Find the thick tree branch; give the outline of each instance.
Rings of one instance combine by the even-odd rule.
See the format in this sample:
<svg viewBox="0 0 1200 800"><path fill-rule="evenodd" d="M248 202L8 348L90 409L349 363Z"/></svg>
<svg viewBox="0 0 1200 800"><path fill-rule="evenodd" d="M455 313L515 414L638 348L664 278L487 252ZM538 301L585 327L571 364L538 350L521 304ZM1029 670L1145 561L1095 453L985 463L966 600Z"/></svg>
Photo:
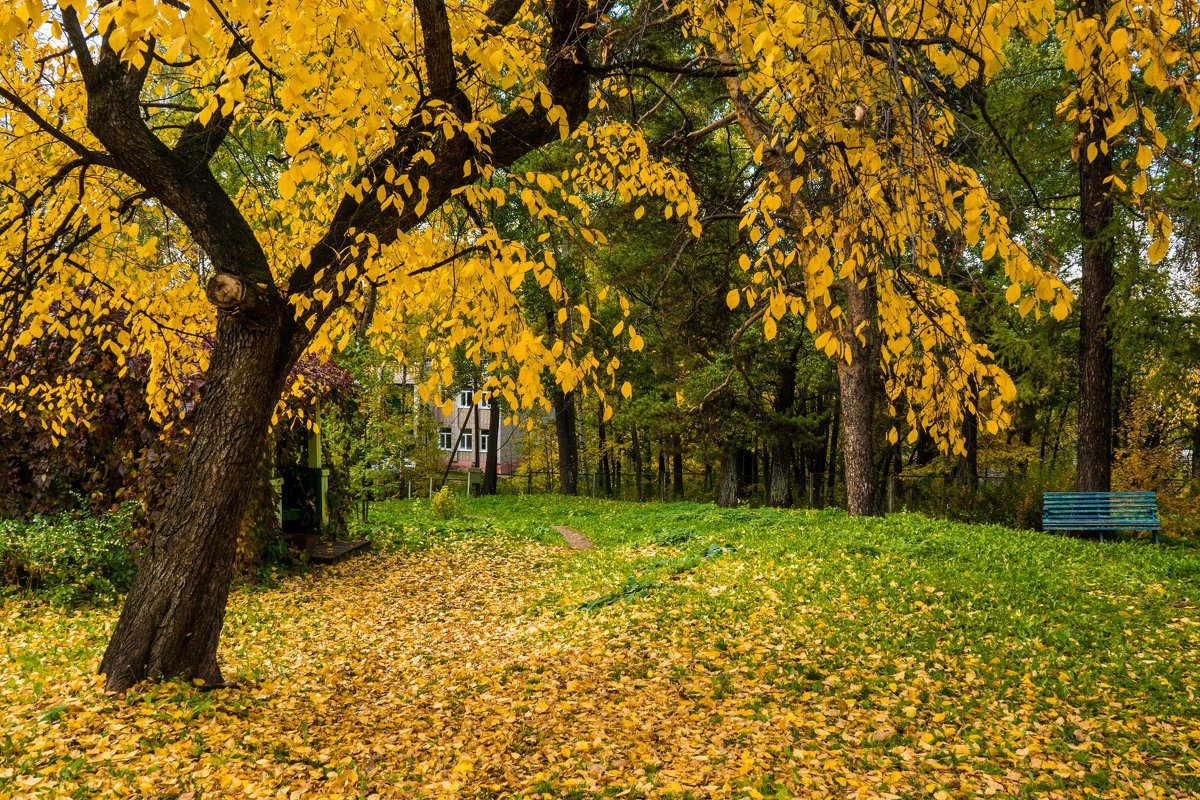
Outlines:
<svg viewBox="0 0 1200 800"><path fill-rule="evenodd" d="M175 153L186 160L198 163L208 163L231 132L234 116L232 110L226 114L219 110L212 115L207 124L200 122L198 114L184 126L174 149ZM230 48L226 61L232 60L243 53L250 52L247 45L239 37Z"/></svg>
<svg viewBox="0 0 1200 800"><path fill-rule="evenodd" d="M244 217L208 168L203 147L188 147L182 152L173 151L152 132L141 115L140 96L146 74L123 62L105 40L98 59L93 60L77 18L69 8L63 12L64 29L75 50L88 99L87 126L106 149L110 165L131 177L181 219L219 271L239 276L251 284L273 288L273 280L266 256ZM202 138L210 147L213 139Z"/></svg>
<svg viewBox="0 0 1200 800"><path fill-rule="evenodd" d="M429 96L450 106L463 121L470 120L471 108L468 100L458 87L454 55L453 40L444 0L415 0L424 40L423 55L427 73Z"/></svg>
<svg viewBox="0 0 1200 800"><path fill-rule="evenodd" d="M487 159L492 166L505 169L526 153L560 137L560 123L551 121L546 113L514 110L493 125L490 137L477 152L464 135L445 140L436 126L421 123L420 107L412 112L409 125L397 133L393 144L370 161L360 174L372 187L359 199L344 195L324 236L311 248L307 267L297 268L288 283L288 296L304 295L316 288L337 293L337 276L350 265L361 261L364 255L348 256L360 233L370 236L382 248L396 241L400 232L410 230L453 195L454 190L476 180L464 175L463 163L471 158ZM590 93L586 47L594 17L586 0L556 0L550 8L551 30L543 81L557 107L565 113L565 128L574 129L587 115ZM415 197L399 211L394 204L384 209L374 190L390 166L416 186L423 177L430 187L421 199ZM344 285L333 301L314 311L314 329L344 303L353 286ZM430 165L412 160L417 152L425 148L432 148L435 161Z"/></svg>
<svg viewBox="0 0 1200 800"><path fill-rule="evenodd" d="M35 124L40 129L68 147L78 156L89 163L100 165L106 164L106 156L102 153L93 151L46 120L31 106L14 93L0 86L0 98L5 101Z"/></svg>

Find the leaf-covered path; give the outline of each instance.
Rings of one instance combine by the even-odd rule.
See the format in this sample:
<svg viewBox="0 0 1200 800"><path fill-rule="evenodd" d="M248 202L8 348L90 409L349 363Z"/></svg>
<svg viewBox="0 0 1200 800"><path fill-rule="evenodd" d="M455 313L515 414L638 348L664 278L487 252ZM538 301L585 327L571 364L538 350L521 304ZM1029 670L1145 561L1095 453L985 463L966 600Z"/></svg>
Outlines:
<svg viewBox="0 0 1200 800"><path fill-rule="evenodd" d="M1178 670L1165 664L1166 648L1198 642L1190 612L1178 612L1168 639L1141 641L1139 671L1162 688L1113 686L1104 663L1047 671L1055 649L1036 634L1004 644L1011 656L1002 662L962 637L963 625L989 626L993 609L918 583L896 608L866 596L860 566L888 556L868 551L758 554L741 545L696 544L685 530L643 544L577 553L493 533L416 552L365 556L269 591L240 592L231 606L222 661L241 690L205 693L180 685L160 686L118 701L102 695L93 671L112 612L71 615L9 602L0 625L0 797L534 797L936 797L1196 797L1199 731L1188 697L1168 695Z"/></svg>
<svg viewBox="0 0 1200 800"><path fill-rule="evenodd" d="M565 526L558 525L553 527L563 538L567 545L574 550L589 550L594 549L595 545L585 536L572 528Z"/></svg>

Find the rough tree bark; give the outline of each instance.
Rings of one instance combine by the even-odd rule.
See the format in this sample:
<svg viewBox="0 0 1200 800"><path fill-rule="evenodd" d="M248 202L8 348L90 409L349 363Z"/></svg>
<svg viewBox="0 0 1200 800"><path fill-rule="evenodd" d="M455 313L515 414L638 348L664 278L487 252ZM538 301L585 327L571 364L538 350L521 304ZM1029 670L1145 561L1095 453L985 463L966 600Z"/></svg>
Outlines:
<svg viewBox="0 0 1200 800"><path fill-rule="evenodd" d="M574 391L564 392L556 386L552 391L557 443L557 458L559 477L559 492L564 495L577 495L578 489L579 457L575 395Z"/></svg>
<svg viewBox="0 0 1200 800"><path fill-rule="evenodd" d="M739 486L738 478L739 466L739 449L735 444L726 443L722 449L720 469L720 479L717 506L724 508L731 508L736 506Z"/></svg>
<svg viewBox="0 0 1200 800"><path fill-rule="evenodd" d="M1113 287L1114 248L1110 227L1113 221L1114 208L1109 185L1113 175L1112 152L1102 152L1106 126L1111 120L1111 114L1093 108L1091 119L1082 125L1077 135L1079 142L1080 225L1082 242L1082 289L1080 303L1079 390L1076 490L1105 492L1111 489L1113 361L1107 317L1107 299ZM1108 4L1105 0L1084 0L1083 14L1104 24ZM1095 158L1088 159L1090 145L1095 145Z"/></svg>
<svg viewBox="0 0 1200 800"><path fill-rule="evenodd" d="M429 183L424 211L385 209L372 191L360 199L345 195L334 212L328 229L281 288L249 224L213 174L208 164L228 136L242 107L183 125L169 147L147 126L141 107L155 91L146 89L147 72L122 63L106 38L89 39L74 10L66 7L59 18L88 96L86 123L102 150L80 154L82 164L123 173L184 223L215 270L206 295L221 312L199 407L190 424L193 434L173 489L154 515L152 536L100 667L110 691L121 692L145 678L179 677L219 684L223 678L216 656L230 584L236 537L248 502L242 487L252 483L266 440L270 418L291 367L317 331L347 299L354 282L340 280L357 263L349 252L358 234L371 234L382 246L394 242L399 231L410 230L472 178L464 175L464 160L484 157L463 136L442 140L439 126L418 114L396 133L395 140L367 163L360 178L380 184L389 170ZM556 0L531 12L547 15L551 26L543 82L572 129L586 117L589 99L587 39L596 13L585 0ZM474 112L458 84L452 36L445 5L435 0L415 0L424 40L425 99L443 104L468 121ZM503 169L528 152L560 138L560 128L543 114L517 109L492 124L487 144L492 164ZM335 300L297 324L288 298L309 295L316 289L329 292ZM524 3L497 2L487 11L493 36L512 23ZM433 148L434 164L413 159L417 151ZM244 53L249 43L239 39L230 56Z"/></svg>
<svg viewBox="0 0 1200 800"><path fill-rule="evenodd" d="M840 338L852 357L848 362L844 357L837 362L842 411L842 435L848 510L851 516L874 516L881 513L877 487L877 478L873 457L873 436L875 384L874 373L876 365L874 321L876 312L873 286L869 282L863 286L853 279L840 282L845 295L847 322ZM860 334L854 333L861 326Z"/></svg>
<svg viewBox="0 0 1200 800"><path fill-rule="evenodd" d="M159 514L150 548L143 558L100 668L113 690L121 690L144 678L183 675L217 686L223 682L216 655L231 578L236 541L249 496L240 489L254 482L272 412L292 363L286 333L291 316L281 305L269 318L254 322L226 317L222 321L194 424L194 435L173 488Z"/></svg>
<svg viewBox="0 0 1200 800"><path fill-rule="evenodd" d="M793 348L788 359L779 365L774 409L776 430L771 435L771 465L768 504L773 507L782 508L789 507L793 504L792 476L795 454L788 417L794 413L796 401L796 360L800 351L798 346Z"/></svg>
<svg viewBox="0 0 1200 800"><path fill-rule="evenodd" d="M603 407L601 402L598 412L598 448L599 452L598 467L598 473L599 491L606 497L612 497L612 474L609 449L607 441L607 425L604 420Z"/></svg>
<svg viewBox="0 0 1200 800"><path fill-rule="evenodd" d="M498 458L500 446L500 424L503 414L499 393L494 393L490 399L489 428L489 447L486 455L484 476L481 490L481 494L487 496L496 495L498 487Z"/></svg>

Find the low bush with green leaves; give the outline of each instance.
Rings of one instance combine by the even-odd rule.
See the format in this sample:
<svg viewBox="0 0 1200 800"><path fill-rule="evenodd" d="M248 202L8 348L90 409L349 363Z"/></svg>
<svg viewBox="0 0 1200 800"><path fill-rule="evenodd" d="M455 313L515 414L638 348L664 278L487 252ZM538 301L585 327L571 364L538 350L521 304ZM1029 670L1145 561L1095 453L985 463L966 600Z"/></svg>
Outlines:
<svg viewBox="0 0 1200 800"><path fill-rule="evenodd" d="M439 518L443 520L448 520L454 518L460 513L460 509L458 500L452 492L449 486L443 486L439 491L435 493L431 499L431 504L434 514Z"/></svg>
<svg viewBox="0 0 1200 800"><path fill-rule="evenodd" d="M113 512L99 516L77 513L35 517L27 521L10 519L0 520L0 593L31 591L57 605L75 605L85 601L112 601L129 586L135 570L131 538L133 506L129 504Z"/></svg>

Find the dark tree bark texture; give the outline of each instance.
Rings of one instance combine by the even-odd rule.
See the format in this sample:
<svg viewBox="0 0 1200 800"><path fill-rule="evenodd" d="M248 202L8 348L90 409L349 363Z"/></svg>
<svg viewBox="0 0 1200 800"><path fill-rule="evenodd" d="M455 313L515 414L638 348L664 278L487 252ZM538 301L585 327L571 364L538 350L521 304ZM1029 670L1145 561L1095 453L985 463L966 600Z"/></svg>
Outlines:
<svg viewBox="0 0 1200 800"><path fill-rule="evenodd" d="M491 396L489 420L489 447L486 455L484 475L481 494L487 496L497 495L498 486L498 457L500 446L500 425L503 415L501 400L499 393L495 393Z"/></svg>
<svg viewBox="0 0 1200 800"><path fill-rule="evenodd" d="M286 332L291 315L282 304L271 318L254 323L228 317L223 318L194 424L194 435L174 487L158 515L149 552L144 555L100 668L110 688L119 691L145 678L182 676L220 685L222 678L216 655L232 573L237 537L249 496L243 489L255 481L271 416L292 362Z"/></svg>
<svg viewBox="0 0 1200 800"><path fill-rule="evenodd" d="M739 485L738 479L740 450L736 445L726 444L722 451L722 455L720 467L720 478L717 505L723 508L731 508L737 505Z"/></svg>
<svg viewBox="0 0 1200 800"><path fill-rule="evenodd" d="M598 461L598 478L599 492L606 497L612 497L612 473L609 449L607 439L607 426L603 418L603 404L598 410L598 427L597 431L599 456Z"/></svg>
<svg viewBox="0 0 1200 800"><path fill-rule="evenodd" d="M874 394L875 390L874 370L877 362L875 354L875 302L873 288L869 283L861 288L855 280L843 280L842 285L845 295L847 324L840 338L851 354L851 360L838 360L838 374L841 393L842 423L842 441L848 509L851 516L874 516L881 512L877 489L877 480L873 457ZM865 322L862 332L866 342L860 340L853 330Z"/></svg>
<svg viewBox="0 0 1200 800"><path fill-rule="evenodd" d="M647 498L646 493L646 488L644 480L644 467L642 450L637 428L636 423L631 425L631 452L634 462L634 475L636 490L636 497L639 502L645 502Z"/></svg>
<svg viewBox="0 0 1200 800"><path fill-rule="evenodd" d="M1114 210L1109 184L1113 175L1112 155L1099 150L1110 115L1093 110L1093 116L1079 131L1080 224L1082 243L1082 288L1080 302L1079 387L1077 462L1077 491L1107 492L1111 490L1113 363L1107 310L1108 296L1113 287L1114 249L1111 228ZM1083 13L1104 23L1107 6L1106 0L1086 0ZM1089 158L1089 147L1095 145L1095 158Z"/></svg>
<svg viewBox="0 0 1200 800"><path fill-rule="evenodd" d="M795 455L788 418L794 411L796 400L796 360L800 351L797 347L792 349L790 357L779 365L774 405L775 427L770 446L771 451L768 505L779 508L790 507L793 501L792 482L793 463Z"/></svg>
<svg viewBox="0 0 1200 800"><path fill-rule="evenodd" d="M575 392L564 392L556 386L552 391L557 439L557 458L559 477L559 492L564 495L576 495L578 491L579 456Z"/></svg>

